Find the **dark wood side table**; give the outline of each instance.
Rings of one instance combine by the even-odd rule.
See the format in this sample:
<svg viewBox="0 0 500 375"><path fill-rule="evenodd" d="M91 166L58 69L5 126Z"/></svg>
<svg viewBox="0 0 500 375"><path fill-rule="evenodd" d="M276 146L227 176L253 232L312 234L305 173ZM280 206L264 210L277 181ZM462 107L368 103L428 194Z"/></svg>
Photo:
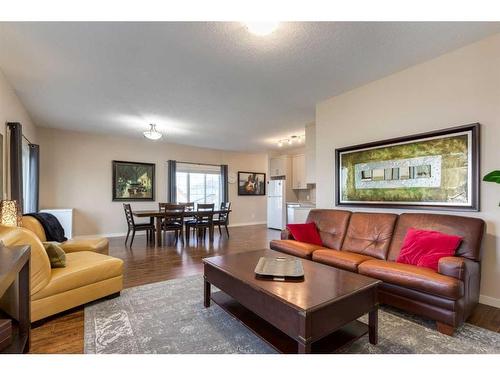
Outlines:
<svg viewBox="0 0 500 375"><path fill-rule="evenodd" d="M31 250L30 246L16 246L12 247L0 247L0 299L13 283L18 279L18 321L12 319L13 337L11 345L3 350L1 353L28 353L30 345L31 314L30 299L30 260ZM8 315L0 310L0 318L10 318Z"/></svg>

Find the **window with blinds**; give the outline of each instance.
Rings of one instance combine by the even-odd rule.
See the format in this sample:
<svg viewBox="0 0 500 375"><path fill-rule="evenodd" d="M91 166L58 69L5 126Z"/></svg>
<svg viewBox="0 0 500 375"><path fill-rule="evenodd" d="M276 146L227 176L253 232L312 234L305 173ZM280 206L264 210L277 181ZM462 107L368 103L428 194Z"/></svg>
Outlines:
<svg viewBox="0 0 500 375"><path fill-rule="evenodd" d="M176 188L177 202L212 203L214 203L216 208L219 207L222 200L222 190L221 165L212 165L196 164L177 162L176 173Z"/></svg>

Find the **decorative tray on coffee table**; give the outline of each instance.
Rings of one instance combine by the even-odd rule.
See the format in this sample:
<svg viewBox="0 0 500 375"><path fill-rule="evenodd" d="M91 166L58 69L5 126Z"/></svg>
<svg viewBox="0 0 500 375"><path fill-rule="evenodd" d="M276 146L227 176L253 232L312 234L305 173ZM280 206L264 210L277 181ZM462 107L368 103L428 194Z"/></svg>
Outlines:
<svg viewBox="0 0 500 375"><path fill-rule="evenodd" d="M300 281L304 279L304 271L301 259L291 257L281 256L276 257L261 257L255 269L255 273L257 278L267 279L277 281Z"/></svg>

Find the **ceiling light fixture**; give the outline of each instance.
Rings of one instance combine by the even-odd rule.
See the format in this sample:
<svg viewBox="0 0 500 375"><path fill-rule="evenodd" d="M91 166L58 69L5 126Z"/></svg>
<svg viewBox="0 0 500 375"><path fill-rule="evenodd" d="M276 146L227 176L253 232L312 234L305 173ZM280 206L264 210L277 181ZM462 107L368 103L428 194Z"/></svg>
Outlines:
<svg viewBox="0 0 500 375"><path fill-rule="evenodd" d="M154 124L150 124L150 128L148 131L144 131L143 133L144 137L145 137L151 140L157 140L161 138L162 136L162 134L156 130L156 125Z"/></svg>
<svg viewBox="0 0 500 375"><path fill-rule="evenodd" d="M295 144L300 144L304 143L305 139L305 135L293 135L288 138L282 139L277 142L277 146L281 148L285 145L290 146L294 145Z"/></svg>
<svg viewBox="0 0 500 375"><path fill-rule="evenodd" d="M258 36L265 36L270 34L275 31L278 27L279 26L279 22L245 22L244 24L250 33L254 34Z"/></svg>

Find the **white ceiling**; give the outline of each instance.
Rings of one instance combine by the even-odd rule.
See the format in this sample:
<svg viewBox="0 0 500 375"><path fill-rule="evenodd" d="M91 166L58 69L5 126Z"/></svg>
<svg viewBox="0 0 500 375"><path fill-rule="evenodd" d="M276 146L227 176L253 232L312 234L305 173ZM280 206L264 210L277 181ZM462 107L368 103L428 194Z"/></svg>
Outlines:
<svg viewBox="0 0 500 375"><path fill-rule="evenodd" d="M432 23L428 22L374 23L360 22L282 23L276 32L266 37L252 36L240 23L192 22L166 22L162 23L0 23L0 66L38 126L120 134L140 137L151 121L167 134L164 139L171 142L229 150L263 150L274 146L276 141L289 135L303 133L304 124L314 120L315 104L320 101L475 41L500 31L500 23Z"/></svg>

